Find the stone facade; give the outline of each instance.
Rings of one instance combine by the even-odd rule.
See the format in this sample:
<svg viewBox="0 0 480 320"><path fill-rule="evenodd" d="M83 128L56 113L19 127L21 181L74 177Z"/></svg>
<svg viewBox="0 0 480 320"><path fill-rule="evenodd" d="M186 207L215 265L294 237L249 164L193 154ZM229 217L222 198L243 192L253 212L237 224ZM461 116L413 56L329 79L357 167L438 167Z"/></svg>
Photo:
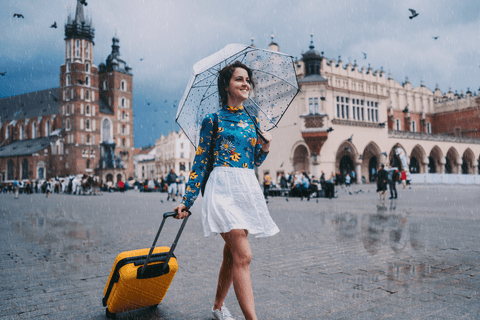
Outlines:
<svg viewBox="0 0 480 320"><path fill-rule="evenodd" d="M460 173L477 174L480 157L480 119L479 115L480 99L477 93L455 94L451 92L443 94L438 87L433 92L422 84L415 89L407 79L401 84L381 70L373 70L369 67L358 68L357 62L344 64L341 59L329 59L315 50L312 39L309 51L302 54L302 59L295 62L301 91L292 103L276 129L271 131L273 140L269 155L258 171L259 177L268 171L274 179L281 172L287 173L304 170L318 177L323 171L328 179L332 173L345 173L354 170L357 177L365 177L366 182L370 181L372 169L376 170L379 164L401 166L394 150L399 147L406 152L409 168L401 168L416 173Z"/></svg>
<svg viewBox="0 0 480 320"><path fill-rule="evenodd" d="M131 70L120 56L118 39L113 37L112 52L104 62L98 67L93 64L94 52L94 31L92 22L84 16L82 3L78 0L75 17L69 16L65 28L65 63L60 66L60 87L56 88L0 99L0 180L25 179L35 180L74 174L98 175L102 181L128 180L134 177L133 156L133 126L132 77ZM20 174L22 170L22 162L28 167L27 174ZM22 141L29 140L29 147ZM22 146L22 152L14 151Z"/></svg>
<svg viewBox="0 0 480 320"><path fill-rule="evenodd" d="M162 134L160 138L156 140L155 145L156 179L162 179L166 177L172 168L174 169L177 175L183 174L187 178L193 164L193 160L195 155L195 151L193 146L183 131L176 132L172 131L166 137Z"/></svg>

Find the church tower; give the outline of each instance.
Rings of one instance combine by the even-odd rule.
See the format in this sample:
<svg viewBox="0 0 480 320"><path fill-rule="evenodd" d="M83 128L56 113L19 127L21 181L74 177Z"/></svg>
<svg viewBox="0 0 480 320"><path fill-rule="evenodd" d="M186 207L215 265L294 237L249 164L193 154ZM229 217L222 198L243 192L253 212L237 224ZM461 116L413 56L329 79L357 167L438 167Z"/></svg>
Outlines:
<svg viewBox="0 0 480 320"><path fill-rule="evenodd" d="M133 76L130 68L120 54L119 39L115 36L112 40L111 53L107 58L105 63L100 63L99 68L100 102L102 110L109 111L113 114L109 117L105 116L101 119L101 141L102 155L114 153L116 161L124 171L125 179L134 178L133 155L134 146L133 125L133 93L132 80ZM115 173L115 182L119 177L119 173Z"/></svg>
<svg viewBox="0 0 480 320"><path fill-rule="evenodd" d="M80 173L93 174L100 158L100 150L98 145L100 141L100 129L98 125L99 112L98 69L93 63L94 30L91 19L85 19L83 4L77 0L75 16L69 15L65 28L65 63L61 66L60 75L60 115L65 131L65 171L69 174L76 174Z"/></svg>

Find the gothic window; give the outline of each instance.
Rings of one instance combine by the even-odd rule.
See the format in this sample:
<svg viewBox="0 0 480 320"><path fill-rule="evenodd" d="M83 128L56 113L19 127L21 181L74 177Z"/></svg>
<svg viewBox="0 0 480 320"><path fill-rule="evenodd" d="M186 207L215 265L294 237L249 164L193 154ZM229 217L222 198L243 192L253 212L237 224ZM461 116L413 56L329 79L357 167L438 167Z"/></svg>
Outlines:
<svg viewBox="0 0 480 320"><path fill-rule="evenodd" d="M24 127L22 124L20 127L20 135L19 140L23 140L24 138Z"/></svg>
<svg viewBox="0 0 480 320"><path fill-rule="evenodd" d="M29 169L29 164L28 159L25 158L22 162L22 174L21 179L29 179L29 173L28 175Z"/></svg>
<svg viewBox="0 0 480 320"><path fill-rule="evenodd" d="M89 144L90 144L90 135L87 135L86 138L86 143Z"/></svg>
<svg viewBox="0 0 480 320"><path fill-rule="evenodd" d="M50 134L50 121L47 120L45 126L45 137L48 137Z"/></svg>
<svg viewBox="0 0 480 320"><path fill-rule="evenodd" d="M414 121L412 121L411 130L412 132L416 132L416 122Z"/></svg>
<svg viewBox="0 0 480 320"><path fill-rule="evenodd" d="M66 78L66 86L70 86L70 75L67 75ZM68 96L68 92L67 90L67 94Z"/></svg>
<svg viewBox="0 0 480 320"><path fill-rule="evenodd" d="M125 100L123 97L121 101L121 106L124 107L125 107Z"/></svg>
<svg viewBox="0 0 480 320"><path fill-rule="evenodd" d="M122 147L125 147L125 138L123 138L122 141Z"/></svg>
<svg viewBox="0 0 480 320"><path fill-rule="evenodd" d="M66 72L70 72L70 63L69 60L66 64Z"/></svg>
<svg viewBox="0 0 480 320"><path fill-rule="evenodd" d="M430 134L431 134L431 124L429 123L427 123L427 133Z"/></svg>
<svg viewBox="0 0 480 320"><path fill-rule="evenodd" d="M78 39L77 38L76 45L76 57L79 57L80 55L80 51L79 46L80 48L80 43Z"/></svg>
<svg viewBox="0 0 480 320"><path fill-rule="evenodd" d="M66 122L66 130L70 130L70 119L67 119Z"/></svg>
<svg viewBox="0 0 480 320"><path fill-rule="evenodd" d="M86 86L89 86L89 78L90 77L86 76L85 81Z"/></svg>
<svg viewBox="0 0 480 320"><path fill-rule="evenodd" d="M309 114L313 114L314 113L313 98L309 98Z"/></svg>
<svg viewBox="0 0 480 320"><path fill-rule="evenodd" d="M88 74L89 72L89 67L90 67L89 63L86 63L85 70ZM88 57L88 50L87 52L87 59Z"/></svg>
<svg viewBox="0 0 480 320"><path fill-rule="evenodd" d="M104 119L102 122L102 141L108 141L111 137L112 139L111 131L112 129L110 121L108 119Z"/></svg>
<svg viewBox="0 0 480 320"><path fill-rule="evenodd" d="M395 130L398 131L402 130L401 129L401 124L399 119L396 119L396 126Z"/></svg>
<svg viewBox="0 0 480 320"><path fill-rule="evenodd" d="M107 90L108 88L107 82L105 79L103 82L103 90Z"/></svg>
<svg viewBox="0 0 480 320"><path fill-rule="evenodd" d="M125 125L122 125L122 134L125 134Z"/></svg>
<svg viewBox="0 0 480 320"><path fill-rule="evenodd" d="M90 94L89 90L86 90L85 97L86 100L89 100L90 98Z"/></svg>
<svg viewBox="0 0 480 320"><path fill-rule="evenodd" d="M89 169L90 169L90 161L91 160L87 159L86 164L86 168Z"/></svg>
<svg viewBox="0 0 480 320"><path fill-rule="evenodd" d="M121 89L122 91L126 91L126 85L125 81L122 81L121 84Z"/></svg>
<svg viewBox="0 0 480 320"><path fill-rule="evenodd" d="M122 120L126 119L125 118L125 113L126 112L122 111Z"/></svg>
<svg viewBox="0 0 480 320"><path fill-rule="evenodd" d="M85 114L88 115L90 115L90 107L91 106L87 105L85 110Z"/></svg>
<svg viewBox="0 0 480 320"><path fill-rule="evenodd" d="M318 114L319 112L319 110L318 97L315 97L314 100L314 110L315 114Z"/></svg>
<svg viewBox="0 0 480 320"><path fill-rule="evenodd" d="M13 160L9 159L7 163L7 180L13 180L14 178L14 165Z"/></svg>
<svg viewBox="0 0 480 320"><path fill-rule="evenodd" d="M85 128L86 130L90 130L90 119L86 119L85 124Z"/></svg>
<svg viewBox="0 0 480 320"><path fill-rule="evenodd" d="M36 122L33 122L32 125L32 139L35 139L36 137L37 126Z"/></svg>

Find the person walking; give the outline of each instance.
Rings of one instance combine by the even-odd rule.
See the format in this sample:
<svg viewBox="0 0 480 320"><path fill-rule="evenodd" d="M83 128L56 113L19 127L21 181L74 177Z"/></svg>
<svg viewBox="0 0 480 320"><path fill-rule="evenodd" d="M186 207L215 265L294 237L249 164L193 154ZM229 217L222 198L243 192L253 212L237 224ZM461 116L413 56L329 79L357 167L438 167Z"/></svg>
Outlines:
<svg viewBox="0 0 480 320"><path fill-rule="evenodd" d="M186 179L182 171L180 174L180 176L178 176L178 194L180 198L184 198L183 197L185 194L185 181Z"/></svg>
<svg viewBox="0 0 480 320"><path fill-rule="evenodd" d="M380 164L380 168L377 173L377 191L379 194L380 200L382 200L382 196L384 201L385 199L385 193L387 186L388 179L388 175L386 171L384 169L384 165L382 164Z"/></svg>
<svg viewBox="0 0 480 320"><path fill-rule="evenodd" d="M388 180L389 184L390 194L391 195L389 199L397 199L396 181L398 180L398 170L396 169L391 169L393 170L389 171Z"/></svg>
<svg viewBox="0 0 480 320"><path fill-rule="evenodd" d="M220 269L215 299L212 310L212 317L216 320L234 320L224 302L232 282L239 305L246 320L257 320L250 276L250 264L252 257L252 252L247 238L247 234L253 234L257 237L268 237L280 232L270 215L254 170L255 166L260 166L268 155L272 135L267 132L261 132L267 141L259 140L253 122L259 120L253 119L244 111L243 102L248 99L250 89L252 85L252 71L247 67L238 61L221 69L218 79L218 88L223 106L215 118L212 114L205 115L200 133L200 141L184 197L181 204L174 209L177 219L182 219L188 216L188 209L192 206L200 191L204 175L207 170L208 162L213 160L213 169L206 183L202 205L202 222L205 236L220 234L225 242L223 250L223 261ZM210 146L215 119L219 120L213 152L213 159L209 160Z"/></svg>
<svg viewBox="0 0 480 320"><path fill-rule="evenodd" d="M347 172L345 176L345 183L346 187L350 187L351 179L351 177L349 173Z"/></svg>
<svg viewBox="0 0 480 320"><path fill-rule="evenodd" d="M303 200L303 197L307 197L307 201L311 200L310 199L310 181L306 172L303 172L302 174L301 187L301 200Z"/></svg>
<svg viewBox="0 0 480 320"><path fill-rule="evenodd" d="M264 195L265 199L268 199L268 193L271 183L271 178L268 172L267 171L264 175L263 179L263 183Z"/></svg>
<svg viewBox="0 0 480 320"><path fill-rule="evenodd" d="M401 175L401 179L404 190L406 188L407 180L407 175L406 171L403 171L402 169Z"/></svg>
<svg viewBox="0 0 480 320"><path fill-rule="evenodd" d="M19 191L19 184L18 180L15 179L13 183L14 199L18 199Z"/></svg>
<svg viewBox="0 0 480 320"><path fill-rule="evenodd" d="M175 198L177 191L177 175L175 174L175 170L172 168L167 176L167 180L168 188L167 192L168 192L167 200L168 202L169 198L172 198L172 202L175 202Z"/></svg>

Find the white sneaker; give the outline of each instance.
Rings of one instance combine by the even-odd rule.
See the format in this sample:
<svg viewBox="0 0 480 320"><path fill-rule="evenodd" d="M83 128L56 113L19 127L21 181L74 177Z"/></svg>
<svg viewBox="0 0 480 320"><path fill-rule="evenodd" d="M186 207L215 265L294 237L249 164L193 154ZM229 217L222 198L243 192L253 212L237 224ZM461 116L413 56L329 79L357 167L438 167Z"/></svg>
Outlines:
<svg viewBox="0 0 480 320"><path fill-rule="evenodd" d="M213 320L235 320L228 309L227 309L225 305L224 304L221 308L221 310L213 310L213 306L212 308L212 312Z"/></svg>

